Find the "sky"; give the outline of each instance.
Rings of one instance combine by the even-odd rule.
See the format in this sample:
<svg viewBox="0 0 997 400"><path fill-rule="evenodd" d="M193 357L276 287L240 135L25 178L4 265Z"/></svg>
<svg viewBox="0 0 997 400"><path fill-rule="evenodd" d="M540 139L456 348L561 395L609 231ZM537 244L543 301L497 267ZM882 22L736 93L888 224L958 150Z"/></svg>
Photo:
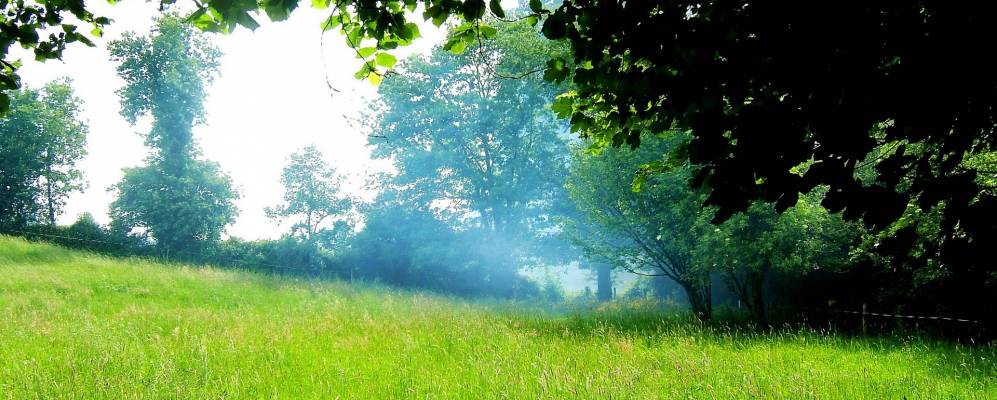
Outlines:
<svg viewBox="0 0 997 400"><path fill-rule="evenodd" d="M280 173L290 154L310 144L316 145L324 154L327 162L348 176L348 191L357 193L368 172L387 168L386 163L371 160L366 135L350 120L361 116L369 100L377 97L375 87L352 76L361 65L338 33L327 32L322 46L319 26L328 14L324 11L301 7L287 21L272 23L264 16L256 18L263 25L254 31L241 28L228 35L211 35L223 54L218 76L209 88L206 102L207 124L195 127L194 133L206 159L218 162L231 177L241 192L239 217L226 231L228 235L249 239L278 238L287 228L266 217L263 209L281 202ZM118 38L126 31L147 33L158 10L158 2L126 1L112 5L95 1L91 6L95 14L111 17L114 21L92 48L81 45L69 45L62 60L35 63L27 52L20 55L25 64L20 70L23 84L37 88L58 77L71 77L76 94L84 101L82 118L89 124L88 155L79 165L87 182L86 190L71 194L59 223L72 223L82 212L89 212L101 223L109 223L108 206L115 196L107 189L122 179L122 168L142 165L148 151L142 140L150 125L148 119L132 126L119 114L120 104L116 91L125 83L117 76L106 47L107 42ZM420 24L423 37L407 48L397 52L400 58L416 52L426 52L443 38L444 32L430 24Z"/></svg>

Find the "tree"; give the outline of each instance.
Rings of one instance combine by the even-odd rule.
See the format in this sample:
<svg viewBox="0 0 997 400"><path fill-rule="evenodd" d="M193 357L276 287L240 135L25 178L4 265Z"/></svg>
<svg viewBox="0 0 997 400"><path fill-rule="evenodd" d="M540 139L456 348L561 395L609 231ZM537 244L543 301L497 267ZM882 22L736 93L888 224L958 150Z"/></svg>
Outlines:
<svg viewBox="0 0 997 400"><path fill-rule="evenodd" d="M997 149L994 61L977 47L988 36L997 16L990 2L963 4L921 1L853 6L786 5L746 0L726 2L601 2L569 0L554 6L533 0L525 20L542 26L545 37L570 43L571 59L555 55L547 62L544 75L549 80L571 79L576 89L562 98L557 108L576 130L593 139L597 146L639 144L642 133L660 133L673 128L689 129L695 137L687 152L689 161L703 165L692 185L710 189L709 203L718 207L715 219L721 222L758 199L776 203L780 211L796 203L800 195L824 184L830 187L823 206L879 229L895 223L912 209L944 208L936 232L926 237L910 226L895 231L901 238L886 246L897 261L924 266L940 262L958 272L983 278L992 273L986 245L997 238L997 223L979 221L997 209L997 193L980 185L979 175L993 176L992 164L983 167L965 160ZM364 63L356 77L379 82L396 61L388 51L411 43L420 34L410 15L421 4L423 18L441 26L453 15L460 23L446 48L458 53L496 33L485 16L507 17L499 1L359 0L337 2L313 1L313 7L331 10L322 30L339 30ZM72 24L61 25L64 31L39 42L38 31L61 23L63 11L99 28L110 20L93 16L80 4L39 5L17 2L4 4L3 51L15 42L33 48L38 59L57 58L67 42L88 41ZM259 27L252 14L262 10L273 20L285 20L299 2L239 2L212 0L200 3L189 19L202 30L229 32L237 26ZM871 162L881 171L874 184L865 186L855 179L856 168ZM0 89L17 88L16 63L4 62ZM813 169L802 177L789 171L813 159ZM888 154L869 160L868 155L886 146ZM840 21L849 21L847 32L840 31ZM0 96L0 111L6 107L6 95ZM766 140L775 131L781 140Z"/></svg>
<svg viewBox="0 0 997 400"><path fill-rule="evenodd" d="M501 79L496 74L513 74L525 60L538 59L544 50L539 34L527 24L510 25L496 36L504 38L461 55L453 55L438 47L428 57L417 56L404 61L399 68L400 73L388 77L379 88L383 101L370 141L374 156L391 159L398 170L389 187L402 202L423 210L433 210L456 229L481 229L503 250L494 252L517 258L525 253L528 246L538 243L535 239L554 226L552 212L565 195L562 185L567 165L566 127L555 119L547 107L556 89L535 78Z"/></svg>
<svg viewBox="0 0 997 400"><path fill-rule="evenodd" d="M349 228L348 214L352 207L352 200L341 192L343 177L333 168L324 162L322 153L314 146L309 146L290 156L290 163L284 167L281 179L284 189L284 203L276 207L267 209L267 214L273 219L296 219L291 228L292 235L302 237L306 242L313 243L323 242L328 246L332 245L336 238Z"/></svg>
<svg viewBox="0 0 997 400"><path fill-rule="evenodd" d="M710 266L698 263L695 255L702 238L714 229L709 224L710 214L701 208L703 196L690 190L685 183L693 169L687 166L666 174L658 174L648 177L641 191L632 190L635 170L639 165L657 160L668 147L678 145L675 140L650 140L639 149L633 151L626 149L606 149L595 156L580 146L574 153L567 189L580 214L577 218L563 219L565 232L581 249L589 260L603 262L639 275L668 277L678 283L683 289L694 314L705 321L712 316Z"/></svg>
<svg viewBox="0 0 997 400"><path fill-rule="evenodd" d="M82 187L82 174L76 166L77 162L86 155L86 136L89 128L80 119L80 100L74 95L68 78L47 83L41 90L26 88L12 93L9 113L0 118L0 227L14 228L21 227L28 223L44 221L53 225L69 193Z"/></svg>
<svg viewBox="0 0 997 400"><path fill-rule="evenodd" d="M224 227L235 219L237 210L233 202L239 197L229 177L221 171L216 163L197 159L198 150L192 134L193 125L204 121L203 99L205 86L216 73L218 52L202 34L193 30L178 17L166 16L159 19L153 32L147 36L128 34L109 45L112 59L119 62L118 71L127 84L118 92L122 99L122 115L133 123L141 116L152 115L152 129L146 136L146 143L151 149L146 166L126 169L124 179L114 187L119 197L111 204L112 225L123 231L146 230L164 251L195 251L218 240Z"/></svg>
<svg viewBox="0 0 997 400"><path fill-rule="evenodd" d="M123 179L113 187L118 196L111 205L112 226L116 231L131 232L137 228L148 232L155 239L157 246L166 252L190 254L203 250L205 246L218 240L224 228L234 220L238 211L233 202L239 197L229 177L220 170L217 163L200 160L191 160L182 175L174 176L163 172L161 165L156 164L125 169Z"/></svg>
<svg viewBox="0 0 997 400"><path fill-rule="evenodd" d="M565 231L590 259L605 261L636 274L668 277L682 286L695 313L705 320L710 317L711 275L718 275L748 308L758 327L768 326L764 285L773 271L798 276L817 270L836 270L851 262L849 251L859 236L859 229L819 206L822 191L811 192L798 204L780 215L771 204L759 203L721 224L712 224L713 209L701 207L706 194L689 188L687 181L697 170L680 158L662 160L661 155L670 153L669 147L682 146L687 137L670 135L665 138L646 138L644 144L636 150L608 148L595 155L584 149L577 150L567 188L581 215L578 219L565 219ZM674 163L669 172L651 174L635 180L634 170L655 162ZM634 184L643 186L635 192Z"/></svg>
<svg viewBox="0 0 997 400"><path fill-rule="evenodd" d="M44 185L44 199L47 211L47 222L54 226L58 212L64 205L65 199L70 192L82 189L83 174L74 165L86 155L86 137L89 127L79 119L81 99L75 97L69 79L60 81L51 82L43 87L42 108L45 113L42 122L42 129L48 138L44 146L42 162L44 170L41 177Z"/></svg>
<svg viewBox="0 0 997 400"><path fill-rule="evenodd" d="M121 39L108 43L112 61L118 62L117 72L127 83L117 92L121 99L121 115L133 124L142 116L151 116L153 120L152 129L146 136L146 145L151 148L150 162L161 164L163 172L175 176L182 175L187 164L195 158L197 150L192 131L195 125L203 123L205 119L203 100L205 96L205 86L211 82L217 73L219 52L205 35L192 29L184 20L176 16L166 15L156 20L156 25L147 37L128 32Z"/></svg>
<svg viewBox="0 0 997 400"><path fill-rule="evenodd" d="M795 276L801 276L817 270L834 271L840 270L851 262L849 251L859 237L860 229L853 224L848 224L838 215L830 214L819 205L820 197L824 193L816 192L807 195L795 206L780 215L771 204L755 203L745 212L734 216L702 237L694 255L700 265L708 265L721 276L725 284L747 308L758 327L767 327L769 323L765 296L768 277L775 272Z"/></svg>
<svg viewBox="0 0 997 400"><path fill-rule="evenodd" d="M982 190L975 178L980 171L964 162L968 156L995 148L994 119L993 94L997 84L993 61L967 46L986 35L995 15L989 5L958 5L924 2L895 3L844 7L805 6L788 8L774 3L741 1L725 3L605 3L563 2L545 22L545 35L572 43L575 91L562 96L558 109L574 122L574 128L601 144L639 144L642 133L676 128L689 130L694 138L685 151L690 161L702 166L692 185L711 189L707 203L718 207L718 223L757 200L772 202L782 211L795 204L800 195L826 184L829 188L822 205L852 220L860 219L879 230L897 221L909 206L926 211L940 205L947 209L939 226L941 243L914 243L897 249L912 256L905 259L919 264L935 258L957 269L991 268L982 244L994 238L996 224L977 222L997 207L995 193ZM863 183L854 176L865 164L875 164L878 174L872 182ZM847 33L835 28L844 20L850 21ZM810 165L803 175L793 170L802 164Z"/></svg>

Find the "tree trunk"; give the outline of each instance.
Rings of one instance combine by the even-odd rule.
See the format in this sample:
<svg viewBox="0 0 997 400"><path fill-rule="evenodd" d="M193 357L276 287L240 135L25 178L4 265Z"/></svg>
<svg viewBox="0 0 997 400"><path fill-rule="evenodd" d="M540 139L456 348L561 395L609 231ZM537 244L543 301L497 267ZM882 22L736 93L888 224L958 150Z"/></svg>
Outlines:
<svg viewBox="0 0 997 400"><path fill-rule="evenodd" d="M595 267L597 274L597 299L601 302L611 301L613 298L613 289L611 273L611 266L604 263L597 263Z"/></svg>
<svg viewBox="0 0 997 400"><path fill-rule="evenodd" d="M694 314L699 320L704 322L710 320L712 317L711 284L707 283L703 286L698 286L692 283L684 282L679 282L685 291L692 310Z"/></svg>
<svg viewBox="0 0 997 400"><path fill-rule="evenodd" d="M767 313L764 297L764 283L767 273L767 268L760 270L751 270L744 273L743 280L739 279L737 272L730 272L726 274L726 281L728 286L738 297L741 303L745 305L758 329L762 329L768 326Z"/></svg>
<svg viewBox="0 0 997 400"><path fill-rule="evenodd" d="M752 271L749 276L751 287L751 296L752 300L750 304L755 321L759 328L764 328L768 326L766 306L764 299L764 283L765 275L764 271Z"/></svg>
<svg viewBox="0 0 997 400"><path fill-rule="evenodd" d="M51 162L48 162L48 165L46 165L46 194L48 210L48 219L50 225L54 226L56 222L55 217L56 217L54 200L53 193L52 173L51 166Z"/></svg>

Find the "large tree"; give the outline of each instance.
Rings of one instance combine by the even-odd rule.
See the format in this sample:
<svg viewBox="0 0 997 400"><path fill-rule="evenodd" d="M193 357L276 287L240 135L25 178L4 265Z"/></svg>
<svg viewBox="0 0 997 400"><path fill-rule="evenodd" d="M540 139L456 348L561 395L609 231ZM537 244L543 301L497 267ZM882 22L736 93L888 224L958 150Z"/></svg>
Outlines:
<svg viewBox="0 0 997 400"><path fill-rule="evenodd" d="M128 233L138 228L145 230L155 241L158 247L165 252L183 257L193 257L207 245L217 241L225 227L235 219L238 211L233 202L238 196L230 178L220 170L217 163L201 160L192 160L187 165L183 174L178 176L164 173L161 166L156 164L125 169L123 179L113 187L118 196L111 205L112 228Z"/></svg>
<svg viewBox="0 0 997 400"><path fill-rule="evenodd" d="M552 225L552 213L564 196L562 184L567 164L566 126L555 119L548 107L556 88L533 77L503 80L495 74L512 74L522 69L522 63L530 58L539 59L547 47L533 28L523 22L503 30L507 42L490 43L461 55L453 55L438 47L429 56L417 56L404 61L396 74L387 78L379 88L384 103L370 140L375 156L391 159L398 170L390 185L404 201L426 210L434 209L455 228L488 230L497 241L505 240L510 254Z"/></svg>
<svg viewBox="0 0 997 400"><path fill-rule="evenodd" d="M168 15L158 19L150 34L144 35L128 32L121 39L108 43L112 61L118 62L117 71L126 83L118 92L121 99L121 115L133 124L141 117L152 116L152 130L145 135L147 145L153 151L148 161L162 165L163 172L176 176L182 174L186 165L194 159L198 151L193 136L193 127L204 122L206 117L204 109L205 88L213 79L217 72L220 53L207 36L193 29L180 17Z"/></svg>
<svg viewBox="0 0 997 400"><path fill-rule="evenodd" d="M58 80L47 84L39 90L27 88L11 93L10 112L0 119L0 228L16 228L28 223L44 221L53 225L69 193L82 188L82 174L75 164L86 155L86 136L89 128L80 119L80 100L75 96L68 80Z"/></svg>
<svg viewBox="0 0 997 400"><path fill-rule="evenodd" d="M237 213L234 202L238 195L229 177L221 171L216 163L198 159L199 152L192 134L193 126L205 120L203 102L206 87L216 72L219 53L203 34L194 30L178 17L166 16L159 19L151 34L144 36L129 33L109 46L113 60L119 62L118 73L127 83L120 91L123 116L133 123L143 116L152 116L152 129L146 136L146 143L151 149L146 166L127 169L121 182L114 187L119 197L110 205L115 228L131 232L137 228L146 230L164 251L196 251L199 247L218 240L224 227L233 221Z"/></svg>

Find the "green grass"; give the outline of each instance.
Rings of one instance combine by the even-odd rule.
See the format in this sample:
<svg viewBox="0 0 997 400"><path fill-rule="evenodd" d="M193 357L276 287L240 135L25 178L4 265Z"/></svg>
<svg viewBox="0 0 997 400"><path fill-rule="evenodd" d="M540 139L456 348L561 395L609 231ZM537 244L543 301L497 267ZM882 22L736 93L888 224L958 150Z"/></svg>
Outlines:
<svg viewBox="0 0 997 400"><path fill-rule="evenodd" d="M43 398L199 398L304 398L565 399L739 398L926 399L997 399L997 348L974 348L918 339L858 339L811 332L758 335L735 330L701 329L679 317L632 305L578 313L539 312L502 305L471 304L444 298L377 287L278 278L235 271L156 264L138 259L113 259L0 236L0 398L22 399Z"/></svg>

